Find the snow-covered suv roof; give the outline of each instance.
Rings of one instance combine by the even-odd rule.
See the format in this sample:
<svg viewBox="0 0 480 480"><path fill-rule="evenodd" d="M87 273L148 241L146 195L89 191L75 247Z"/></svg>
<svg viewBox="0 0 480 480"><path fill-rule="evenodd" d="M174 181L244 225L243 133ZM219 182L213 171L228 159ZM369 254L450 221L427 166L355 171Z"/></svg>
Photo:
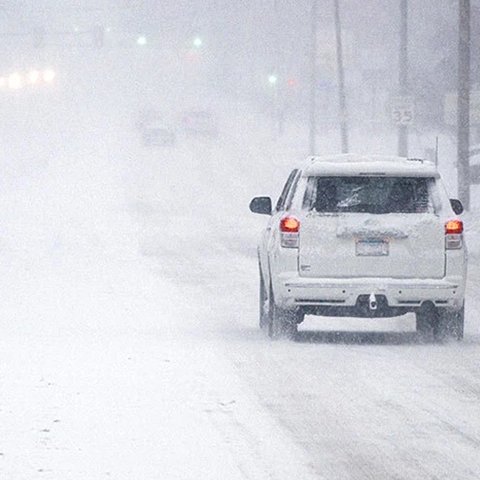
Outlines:
<svg viewBox="0 0 480 480"><path fill-rule="evenodd" d="M422 159L417 159L393 156L375 155L339 154L340 155L320 156L309 157L303 168L303 176L328 175L342 176L361 175L402 176L439 177L438 169L433 163Z"/></svg>

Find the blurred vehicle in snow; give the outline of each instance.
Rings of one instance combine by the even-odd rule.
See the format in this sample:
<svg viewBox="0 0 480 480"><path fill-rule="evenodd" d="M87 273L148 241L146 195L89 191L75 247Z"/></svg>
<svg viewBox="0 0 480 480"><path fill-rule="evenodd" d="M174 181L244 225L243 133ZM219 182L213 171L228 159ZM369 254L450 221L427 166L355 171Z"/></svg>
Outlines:
<svg viewBox="0 0 480 480"><path fill-rule="evenodd" d="M147 125L153 122L159 122L163 121L163 116L160 111L152 108L145 108L139 112L135 124L136 128L141 130Z"/></svg>
<svg viewBox="0 0 480 480"><path fill-rule="evenodd" d="M438 340L448 337L463 338L464 324L464 303L467 259L463 233L463 222L457 218L464 208L459 200L448 198L436 166L423 160L394 157L347 155L315 157L292 171L274 208L270 197L255 197L250 204L251 212L270 215L258 248L258 258L260 274L260 303L259 324L273 338L283 336L292 338L306 315L357 317L393 317L412 312L416 314L416 329L421 337L432 337Z"/></svg>
<svg viewBox="0 0 480 480"><path fill-rule="evenodd" d="M480 184L480 144L470 147L469 154L469 179L471 184Z"/></svg>
<svg viewBox="0 0 480 480"><path fill-rule="evenodd" d="M160 111L153 109L144 109L139 114L136 122L136 126L139 130L141 135L142 141L145 146L174 146L176 143L176 133L174 128L170 124L166 122L165 117Z"/></svg>
<svg viewBox="0 0 480 480"><path fill-rule="evenodd" d="M469 147L470 148L469 155L471 163L472 164L480 164L480 144Z"/></svg>
<svg viewBox="0 0 480 480"><path fill-rule="evenodd" d="M184 112L181 119L182 130L189 136L199 136L216 137L218 134L218 127L216 118L211 112L203 110L199 110L197 111L192 111Z"/></svg>
<svg viewBox="0 0 480 480"><path fill-rule="evenodd" d="M141 131L142 141L145 146L174 146L176 143L176 134L172 127L156 122L149 122L151 123L146 123L142 126Z"/></svg>
<svg viewBox="0 0 480 480"><path fill-rule="evenodd" d="M470 156L480 156L480 144L469 147L470 148Z"/></svg>

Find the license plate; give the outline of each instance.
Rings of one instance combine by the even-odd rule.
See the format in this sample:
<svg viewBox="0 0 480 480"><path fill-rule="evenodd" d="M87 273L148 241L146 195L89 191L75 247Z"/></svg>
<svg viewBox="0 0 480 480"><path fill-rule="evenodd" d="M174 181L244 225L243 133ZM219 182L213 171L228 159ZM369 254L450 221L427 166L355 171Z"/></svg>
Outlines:
<svg viewBox="0 0 480 480"><path fill-rule="evenodd" d="M389 252L389 245L388 241L382 240L358 240L356 243L356 256L388 256Z"/></svg>

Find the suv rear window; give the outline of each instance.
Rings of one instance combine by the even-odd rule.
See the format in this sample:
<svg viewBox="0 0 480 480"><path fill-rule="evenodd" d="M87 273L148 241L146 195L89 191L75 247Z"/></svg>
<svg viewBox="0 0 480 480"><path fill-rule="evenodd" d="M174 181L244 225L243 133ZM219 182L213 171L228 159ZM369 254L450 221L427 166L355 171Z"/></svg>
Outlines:
<svg viewBox="0 0 480 480"><path fill-rule="evenodd" d="M433 212L430 191L435 179L423 177L403 177L355 176L351 177L342 176L338 177L309 177L303 205L307 210L322 213L356 212L376 214L401 213L420 213Z"/></svg>

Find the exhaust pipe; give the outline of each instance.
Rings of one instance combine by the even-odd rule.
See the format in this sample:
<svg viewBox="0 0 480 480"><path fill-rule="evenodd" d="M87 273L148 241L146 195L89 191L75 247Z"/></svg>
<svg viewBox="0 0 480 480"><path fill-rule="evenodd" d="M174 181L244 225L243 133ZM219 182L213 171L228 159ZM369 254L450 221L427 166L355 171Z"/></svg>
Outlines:
<svg viewBox="0 0 480 480"><path fill-rule="evenodd" d="M378 303L377 302L376 297L374 293L371 293L369 297L369 309L372 311L377 310Z"/></svg>

